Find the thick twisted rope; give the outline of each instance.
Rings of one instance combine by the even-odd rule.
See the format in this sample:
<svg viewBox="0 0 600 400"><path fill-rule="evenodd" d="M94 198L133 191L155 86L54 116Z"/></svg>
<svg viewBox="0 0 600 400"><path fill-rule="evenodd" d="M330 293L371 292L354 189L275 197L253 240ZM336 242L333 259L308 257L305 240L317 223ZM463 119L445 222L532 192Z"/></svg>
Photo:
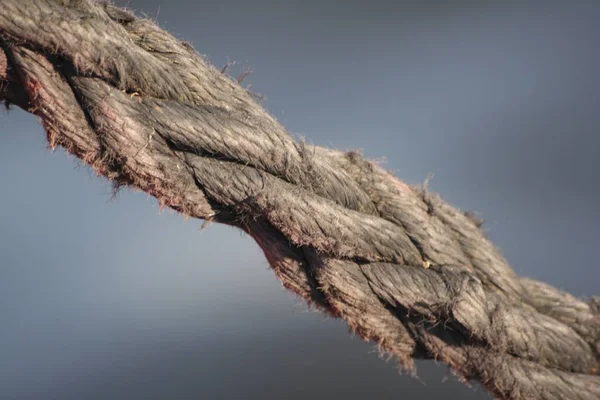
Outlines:
<svg viewBox="0 0 600 400"><path fill-rule="evenodd" d="M161 204L187 215L240 227L256 240L282 284L326 312L344 319L352 330L396 356L404 368L412 369L414 357L443 360L460 378L478 380L498 398L600 399L600 298L587 303L550 286L517 276L483 233L477 220L454 208L423 188L409 186L355 152L340 152L297 142L236 82L211 66L191 48L148 21L111 5L90 0L3 0L0 9L0 97L40 117L51 147L61 146L117 185L135 187L155 196Z"/></svg>

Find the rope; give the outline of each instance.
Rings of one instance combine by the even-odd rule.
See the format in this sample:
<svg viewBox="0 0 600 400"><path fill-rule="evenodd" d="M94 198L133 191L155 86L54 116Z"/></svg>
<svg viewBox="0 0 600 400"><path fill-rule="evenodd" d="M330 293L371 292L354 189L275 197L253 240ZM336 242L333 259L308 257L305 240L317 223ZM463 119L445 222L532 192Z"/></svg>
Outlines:
<svg viewBox="0 0 600 400"><path fill-rule="evenodd" d="M452 207L425 188L407 185L357 153L332 150L298 142L234 80L212 67L196 52L149 21L106 3L89 0L3 0L0 10L0 98L38 116L45 129L50 147L62 146L116 185L138 188L157 198L160 204L192 217L239 227L256 240L282 284L324 312L344 319L352 331L379 344L380 350L395 355L402 367L412 371L414 358L442 360L462 379L479 381L496 397L506 399L600 399L600 297L585 302L543 283L517 276L482 231L479 220Z"/></svg>

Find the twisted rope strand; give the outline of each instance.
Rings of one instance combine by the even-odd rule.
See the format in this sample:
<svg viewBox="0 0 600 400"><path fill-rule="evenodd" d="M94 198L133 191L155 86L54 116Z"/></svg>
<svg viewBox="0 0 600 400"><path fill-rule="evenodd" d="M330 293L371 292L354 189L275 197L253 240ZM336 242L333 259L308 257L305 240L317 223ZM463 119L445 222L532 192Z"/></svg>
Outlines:
<svg viewBox="0 0 600 400"><path fill-rule="evenodd" d="M413 358L430 358L445 361L460 378L478 380L498 399L600 399L600 298L585 302L545 284L517 276L480 229L480 223L423 188L409 186L355 152L342 152L297 142L238 83L211 66L189 46L144 19L109 4L90 0L4 0L0 9L0 97L40 117L51 148L62 146L118 186L136 187L156 197L162 204L189 216L237 226L256 240L282 284L325 312L344 319L352 331L378 343L382 351L394 354L404 368L413 369Z"/></svg>

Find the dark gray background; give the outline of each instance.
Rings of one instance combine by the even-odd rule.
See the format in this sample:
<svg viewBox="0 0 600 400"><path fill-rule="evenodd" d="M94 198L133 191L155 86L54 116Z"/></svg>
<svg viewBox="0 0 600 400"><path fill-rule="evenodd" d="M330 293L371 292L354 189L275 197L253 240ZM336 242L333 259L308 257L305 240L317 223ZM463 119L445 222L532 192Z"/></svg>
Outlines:
<svg viewBox="0 0 600 400"><path fill-rule="evenodd" d="M312 143L344 149L362 148L369 158L387 157L386 167L411 184L421 182L433 172L431 187L460 208L478 211L486 218L489 235L520 274L540 279L580 296L599 295L597 255L600 228L598 168L600 164L598 56L600 8L597 1L529 2L315 1L289 2L142 0L120 3L156 19L163 28L188 41L219 67L229 59L256 71L243 83L268 96L264 105L295 135L305 135ZM160 213L155 201L143 194L124 191L112 202L109 185L60 151L47 152L42 129L31 116L17 110L0 115L0 399L184 399L217 398L278 399L487 398L482 390L462 387L445 368L428 362L419 363L419 380L398 373L393 362L379 360L375 347L350 336L341 321L327 320L281 288L256 244L232 228L213 226L200 232L200 221L187 221L171 212Z"/></svg>

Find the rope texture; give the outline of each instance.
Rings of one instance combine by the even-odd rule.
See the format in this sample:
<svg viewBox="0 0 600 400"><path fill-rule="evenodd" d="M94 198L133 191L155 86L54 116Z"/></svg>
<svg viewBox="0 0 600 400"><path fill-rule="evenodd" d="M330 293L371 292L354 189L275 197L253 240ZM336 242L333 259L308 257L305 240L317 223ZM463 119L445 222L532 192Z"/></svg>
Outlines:
<svg viewBox="0 0 600 400"><path fill-rule="evenodd" d="M496 397L506 399L600 399L600 297L586 302L542 283L517 276L485 236L477 219L454 208L424 188L409 186L355 152L341 152L297 142L234 80L212 67L193 49L146 20L107 3L90 0L3 0L0 9L0 97L40 117L51 148L61 146L119 186L135 187L156 197L161 204L189 216L239 227L254 238L284 285L324 312L344 319L352 330L366 340L376 341L382 351L395 355L403 368L413 370L413 358L441 359L462 379L479 381Z"/></svg>

